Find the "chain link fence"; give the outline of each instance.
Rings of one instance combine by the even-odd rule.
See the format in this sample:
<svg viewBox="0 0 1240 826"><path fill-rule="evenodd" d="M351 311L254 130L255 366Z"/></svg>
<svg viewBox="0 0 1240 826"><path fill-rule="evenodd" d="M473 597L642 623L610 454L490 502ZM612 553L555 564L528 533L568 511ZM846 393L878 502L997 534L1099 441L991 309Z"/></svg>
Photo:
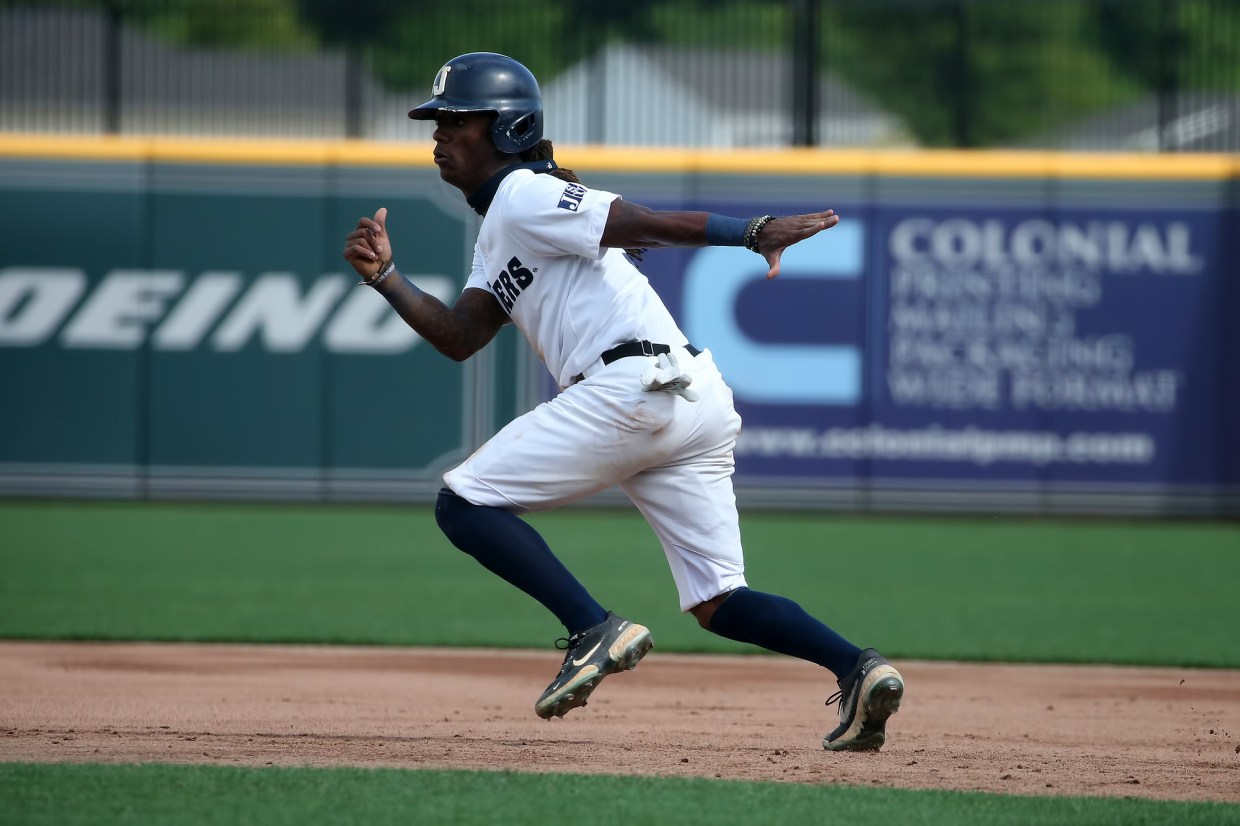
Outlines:
<svg viewBox="0 0 1240 826"><path fill-rule="evenodd" d="M426 98L437 67L460 52L501 51L525 62L540 77L547 109L548 135L556 142L665 147L994 147L1117 151L1240 152L1240 4L1232 0L1044 0L1035 4L1005 0L630 0L623 4L576 0L351 0L81 0L44 3L0 2L0 130L13 132L425 140L428 126L407 120L405 111Z"/></svg>

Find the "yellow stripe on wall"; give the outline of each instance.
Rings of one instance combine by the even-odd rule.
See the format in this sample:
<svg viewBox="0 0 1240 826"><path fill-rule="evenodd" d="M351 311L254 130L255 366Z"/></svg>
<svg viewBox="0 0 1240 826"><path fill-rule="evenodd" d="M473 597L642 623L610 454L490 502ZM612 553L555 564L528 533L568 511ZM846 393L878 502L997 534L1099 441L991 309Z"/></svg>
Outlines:
<svg viewBox="0 0 1240 826"><path fill-rule="evenodd" d="M557 148L557 160L564 166L598 172L759 174L764 175L874 175L900 177L1075 178L1208 180L1240 177L1240 154L1211 154L1063 153L1038 151L979 150L868 150L840 149L722 150L673 150L644 148L566 146ZM327 165L431 167L431 142L417 144L352 140L262 140L258 139L48 135L0 133L0 158L315 166Z"/></svg>
<svg viewBox="0 0 1240 826"><path fill-rule="evenodd" d="M706 150L692 152L640 149L566 147L555 152L562 165L587 167L590 171L651 172L697 172L778 175L864 175L939 177L1047 177L1137 179L1225 179L1240 176L1240 156L1221 154L1150 154L1026 152L997 150L869 150L804 149L720 151Z"/></svg>

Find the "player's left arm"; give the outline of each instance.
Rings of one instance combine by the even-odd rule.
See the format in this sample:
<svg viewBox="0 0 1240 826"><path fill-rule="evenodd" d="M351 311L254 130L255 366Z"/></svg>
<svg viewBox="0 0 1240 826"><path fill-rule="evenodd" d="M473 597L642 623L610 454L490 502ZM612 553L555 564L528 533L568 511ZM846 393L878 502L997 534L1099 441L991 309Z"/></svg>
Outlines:
<svg viewBox="0 0 1240 826"><path fill-rule="evenodd" d="M740 226L736 220L697 211L657 211L617 198L611 204L600 245L609 248L650 248L711 245L716 244L742 246L744 241L732 229ZM772 218L761 227L756 240L759 252L769 264L767 278L778 276L783 249L838 224L839 218L832 209L821 212Z"/></svg>

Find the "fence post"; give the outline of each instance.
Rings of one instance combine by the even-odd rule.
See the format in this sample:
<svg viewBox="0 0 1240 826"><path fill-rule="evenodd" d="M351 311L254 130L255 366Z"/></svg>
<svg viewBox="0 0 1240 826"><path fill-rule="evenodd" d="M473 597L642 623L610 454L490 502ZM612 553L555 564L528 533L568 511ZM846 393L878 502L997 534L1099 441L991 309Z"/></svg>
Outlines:
<svg viewBox="0 0 1240 826"><path fill-rule="evenodd" d="M792 103L792 145L797 146L815 146L818 142L817 127L818 123L818 88L819 0L793 0L791 21L793 98Z"/></svg>
<svg viewBox="0 0 1240 826"><path fill-rule="evenodd" d="M1171 125L1177 116L1178 72L1179 49L1177 21L1172 0L1160 0L1156 53L1157 69L1156 89L1158 126L1158 148L1161 153L1175 150L1171 134Z"/></svg>
<svg viewBox="0 0 1240 826"><path fill-rule="evenodd" d="M607 89L607 58L605 41L600 37L597 47L589 58L588 77L586 88L586 112L585 135L587 143L599 145L607 143L606 125Z"/></svg>
<svg viewBox="0 0 1240 826"><path fill-rule="evenodd" d="M103 111L103 131L108 134L118 134L121 129L122 90L121 85L121 34L122 16L120 2L108 2L106 13L106 22L102 55Z"/></svg>
<svg viewBox="0 0 1240 826"><path fill-rule="evenodd" d="M974 147L976 140L976 131L973 123L974 113L974 81L972 69L971 40L970 0L956 0L956 51L953 69L955 90L954 101L954 135L956 147L969 148Z"/></svg>
<svg viewBox="0 0 1240 826"><path fill-rule="evenodd" d="M364 61L357 46L350 44L345 48L345 68L344 133L347 138L359 138L363 136L363 127L362 123L363 107L362 103L363 93Z"/></svg>

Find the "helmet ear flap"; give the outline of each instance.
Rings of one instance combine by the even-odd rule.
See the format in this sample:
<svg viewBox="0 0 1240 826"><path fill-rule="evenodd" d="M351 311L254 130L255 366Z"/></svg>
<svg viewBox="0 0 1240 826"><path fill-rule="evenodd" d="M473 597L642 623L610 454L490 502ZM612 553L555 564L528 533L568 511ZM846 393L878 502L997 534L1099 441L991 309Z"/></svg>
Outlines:
<svg viewBox="0 0 1240 826"><path fill-rule="evenodd" d="M512 124L509 128L509 134L520 140L538 130L538 120L542 112L529 112L514 120Z"/></svg>
<svg viewBox="0 0 1240 826"><path fill-rule="evenodd" d="M542 137L541 109L521 114L513 113L503 113L497 118L492 130L492 138L498 150L510 154L518 154L535 146Z"/></svg>

